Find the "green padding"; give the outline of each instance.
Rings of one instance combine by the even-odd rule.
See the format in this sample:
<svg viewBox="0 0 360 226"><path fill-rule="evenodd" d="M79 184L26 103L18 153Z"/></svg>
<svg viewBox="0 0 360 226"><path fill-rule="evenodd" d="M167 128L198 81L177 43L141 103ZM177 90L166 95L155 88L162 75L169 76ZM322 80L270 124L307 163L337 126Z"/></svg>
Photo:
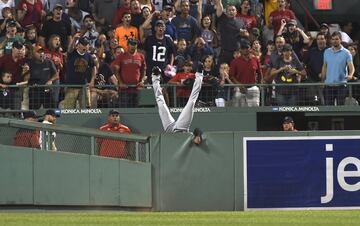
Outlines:
<svg viewBox="0 0 360 226"><path fill-rule="evenodd" d="M153 89L141 89L139 93L139 106L147 106L147 107L151 106L155 106L156 104L155 98L154 95Z"/></svg>
<svg viewBox="0 0 360 226"><path fill-rule="evenodd" d="M0 145L0 204L15 204L19 203L26 204L33 204L33 191L32 168L32 149L27 149L15 147Z"/></svg>
<svg viewBox="0 0 360 226"><path fill-rule="evenodd" d="M89 156L85 155L45 151L34 151L34 198L35 204L44 205L89 205Z"/></svg>
<svg viewBox="0 0 360 226"><path fill-rule="evenodd" d="M161 150L160 157L160 192L160 202L157 206L159 210L173 211L186 210L194 211L199 210L234 210L234 196L235 192L234 173L234 158L233 133L206 133L204 136L204 142L201 146L197 146L192 143L192 135L186 134L162 134L160 142Z"/></svg>
<svg viewBox="0 0 360 226"><path fill-rule="evenodd" d="M119 161L120 165L119 169L120 177L120 205L123 206L134 207L138 206L147 207L152 207L152 200L151 177L151 163L134 162L123 160L124 161Z"/></svg>
<svg viewBox="0 0 360 226"><path fill-rule="evenodd" d="M92 156L90 158L90 204L93 205L107 205L105 206L120 205L120 196L119 191L120 187L119 172L119 161L111 158L103 158Z"/></svg>

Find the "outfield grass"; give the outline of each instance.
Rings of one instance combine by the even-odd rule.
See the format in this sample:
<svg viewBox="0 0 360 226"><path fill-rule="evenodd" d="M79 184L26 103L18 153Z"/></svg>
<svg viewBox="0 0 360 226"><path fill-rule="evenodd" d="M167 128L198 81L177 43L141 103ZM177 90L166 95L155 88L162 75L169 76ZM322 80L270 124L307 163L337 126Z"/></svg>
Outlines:
<svg viewBox="0 0 360 226"><path fill-rule="evenodd" d="M215 225L220 226L224 225L249 226L262 226L267 225L276 226L289 225L293 226L297 225L320 226L338 226L342 225L347 226L356 225L360 225L360 210L348 211L277 211L255 212L176 212L168 213L146 212L101 212L97 211L79 212L31 212L33 213L3 212L0 213L0 226L42 226L46 225L63 226L75 225L78 226L82 225L86 226L131 225L153 226L157 225L170 226L185 225L183 226L200 225Z"/></svg>

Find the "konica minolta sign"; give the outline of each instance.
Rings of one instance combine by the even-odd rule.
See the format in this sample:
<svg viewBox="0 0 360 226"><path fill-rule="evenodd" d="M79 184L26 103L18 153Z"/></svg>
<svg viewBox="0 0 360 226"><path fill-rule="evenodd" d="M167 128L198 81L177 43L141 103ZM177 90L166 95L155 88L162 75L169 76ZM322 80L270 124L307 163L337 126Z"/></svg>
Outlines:
<svg viewBox="0 0 360 226"><path fill-rule="evenodd" d="M296 209L339 208L360 208L360 137L327 137L319 136L317 137L288 137L244 138L244 171L245 181L244 185L245 195L245 209L275 209L292 208Z"/></svg>

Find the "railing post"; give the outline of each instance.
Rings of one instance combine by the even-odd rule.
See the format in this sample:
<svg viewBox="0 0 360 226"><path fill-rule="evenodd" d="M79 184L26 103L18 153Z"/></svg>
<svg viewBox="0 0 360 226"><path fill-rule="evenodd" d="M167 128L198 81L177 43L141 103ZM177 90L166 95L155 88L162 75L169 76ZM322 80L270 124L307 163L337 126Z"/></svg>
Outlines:
<svg viewBox="0 0 360 226"><path fill-rule="evenodd" d="M140 157L139 159L139 142L135 142L135 160L138 161L139 161Z"/></svg>
<svg viewBox="0 0 360 226"><path fill-rule="evenodd" d="M91 145L91 153L89 154L94 155L95 155L95 138L96 137L92 136L90 138L91 143L90 141Z"/></svg>

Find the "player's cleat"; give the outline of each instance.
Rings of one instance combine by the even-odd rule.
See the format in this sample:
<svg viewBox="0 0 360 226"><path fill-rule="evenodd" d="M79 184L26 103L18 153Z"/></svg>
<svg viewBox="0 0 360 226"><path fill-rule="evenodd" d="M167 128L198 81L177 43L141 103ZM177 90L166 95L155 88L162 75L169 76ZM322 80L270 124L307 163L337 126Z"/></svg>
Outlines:
<svg viewBox="0 0 360 226"><path fill-rule="evenodd" d="M204 69L203 63L199 62L197 66L197 72L199 73L203 73L203 69Z"/></svg>
<svg viewBox="0 0 360 226"><path fill-rule="evenodd" d="M202 132L199 128L195 128L193 134L194 136L193 141L196 145L200 145L201 144L203 139L202 138Z"/></svg>
<svg viewBox="0 0 360 226"><path fill-rule="evenodd" d="M161 73L162 73L161 69L159 67L155 66L154 68L153 66L152 73L152 80L155 81L160 81L161 77Z"/></svg>

